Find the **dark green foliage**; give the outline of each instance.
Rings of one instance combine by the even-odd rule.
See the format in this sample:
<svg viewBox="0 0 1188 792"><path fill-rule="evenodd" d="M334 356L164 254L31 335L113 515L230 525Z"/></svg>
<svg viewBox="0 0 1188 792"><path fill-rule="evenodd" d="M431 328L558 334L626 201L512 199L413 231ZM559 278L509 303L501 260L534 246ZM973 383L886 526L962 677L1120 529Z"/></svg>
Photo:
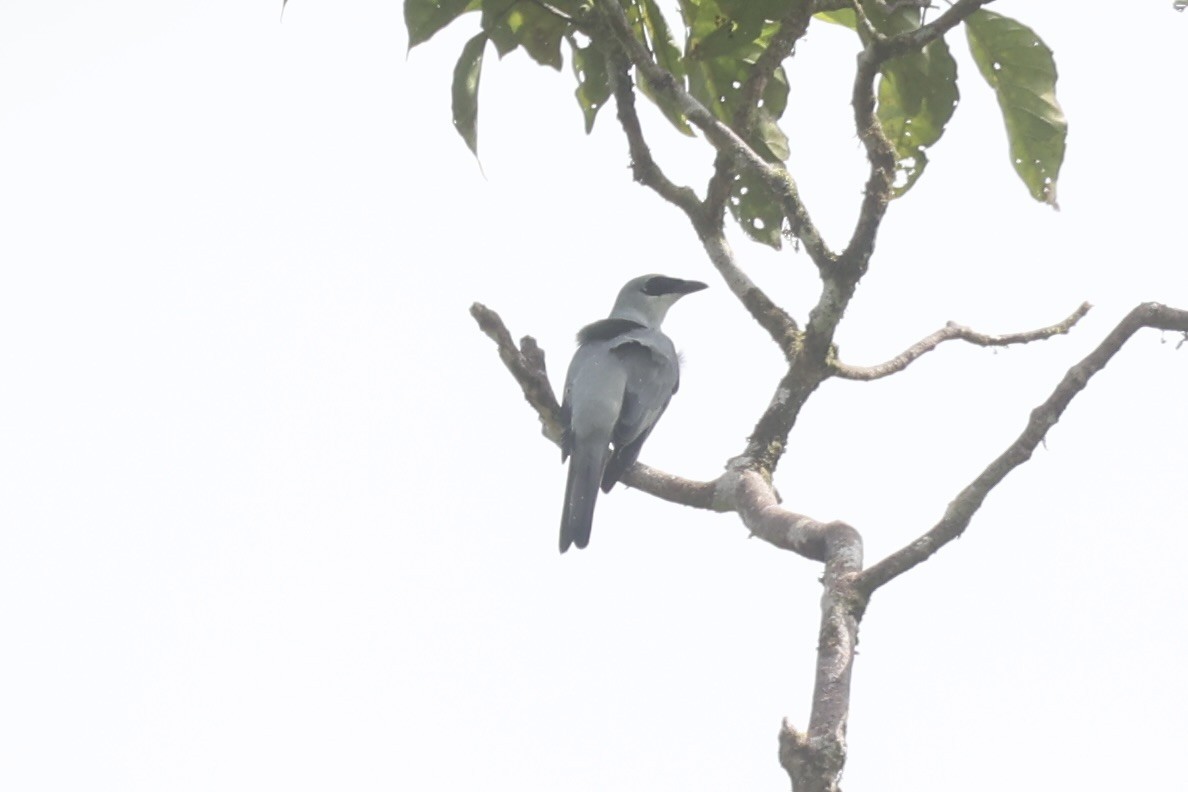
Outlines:
<svg viewBox="0 0 1188 792"><path fill-rule="evenodd" d="M466 11L478 9L482 0L405 0L404 13L410 48L428 40L437 32Z"/></svg>
<svg viewBox="0 0 1188 792"><path fill-rule="evenodd" d="M455 127L473 153L477 154L477 95L481 73L484 52L488 39L487 33L479 33L467 42L455 67L452 91L452 108Z"/></svg>
<svg viewBox="0 0 1188 792"><path fill-rule="evenodd" d="M574 93L584 114L586 133L592 130L597 113L609 98L612 92L606 58L601 49L593 44L583 47L571 42L572 65L579 84Z"/></svg>
<svg viewBox="0 0 1188 792"><path fill-rule="evenodd" d="M775 163L789 157L789 140L779 124L787 105L789 85L783 64L777 67L758 101L747 98L745 86L784 18L806 0L678 0L683 40L678 41L656 0L620 0L635 35L658 64L720 121L736 130L760 157ZM481 31L466 44L455 69L453 85L454 125L472 151L477 151L477 95L485 46L489 40L501 57L519 48L539 64L560 70L566 45L578 85L575 93L588 133L613 92L612 62L590 0L404 0L410 47L423 43L448 24L472 11ZM1066 123L1055 97L1056 72L1050 51L1029 27L988 11L977 11L965 23L968 40L979 69L995 91L1004 116L1014 166L1033 196L1054 206L1056 183L1064 152ZM877 118L898 159L894 196L905 194L923 174L930 149L940 140L958 102L957 68L943 37L883 63L877 87ZM744 169L734 177L728 209L751 239L779 248L785 223L780 205L763 180ZM817 14L811 23L830 22L855 30L865 44L872 37L889 39L916 31L926 20L919 6L861 0L864 21L851 9ZM692 129L669 94L635 75L636 88L658 106L677 131L692 135Z"/></svg>
<svg viewBox="0 0 1188 792"><path fill-rule="evenodd" d="M958 68L942 38L917 51L889 61L883 69L878 91L878 115L884 131L898 154L895 196L905 194L920 176L927 162L926 149L938 142L958 103L959 95L956 82Z"/></svg>

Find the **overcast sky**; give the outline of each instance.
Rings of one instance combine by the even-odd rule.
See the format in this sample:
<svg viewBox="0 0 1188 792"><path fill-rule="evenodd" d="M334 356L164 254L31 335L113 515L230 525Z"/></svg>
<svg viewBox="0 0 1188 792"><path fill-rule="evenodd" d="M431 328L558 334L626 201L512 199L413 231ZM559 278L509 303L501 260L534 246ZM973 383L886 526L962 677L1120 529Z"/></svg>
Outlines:
<svg viewBox="0 0 1188 792"><path fill-rule="evenodd" d="M681 388L642 459L688 478L712 478L743 443L779 377L781 357L720 284L681 214L631 182L625 145L609 111L585 137L570 75L489 53L480 100L480 169L449 123L449 77L473 16L407 56L400 2L292 0L281 24L279 2L4 0L0 13L0 788L8 790L773 790L788 785L775 757L780 718L806 725L818 622L819 566L751 539L734 516L693 512L619 487L600 501L589 550L556 555L564 467L466 308L477 299L500 311L514 335L534 334L560 379L578 326L604 315L624 280L652 270L714 284L675 307L666 326L686 358ZM803 412L776 480L789 508L859 528L872 563L933 525L954 495L1014 438L1060 377L1141 300L1188 308L1183 236L1188 22L1169 2L1048 4L1001 1L993 9L1031 24L1055 50L1071 130L1057 213L1032 201L1011 170L998 109L955 30L962 102L919 185L889 210L876 255L837 339L845 361L875 364L953 319L991 333L1048 326L1088 299L1096 306L1071 336L998 352L952 343L889 381L826 383ZM876 595L863 624L854 680L846 790L1163 789L1180 780L1188 717L1183 566L1188 545L1188 347L1150 330L1137 336L1075 402L1035 456L991 496L963 539ZM839 247L856 215L865 168L846 105L857 42L843 29L814 25L790 69L792 169L827 239ZM806 255L760 249L732 235L743 267L802 320L818 285ZM711 158L703 141L677 138L650 110L645 119L662 166L701 189Z"/></svg>

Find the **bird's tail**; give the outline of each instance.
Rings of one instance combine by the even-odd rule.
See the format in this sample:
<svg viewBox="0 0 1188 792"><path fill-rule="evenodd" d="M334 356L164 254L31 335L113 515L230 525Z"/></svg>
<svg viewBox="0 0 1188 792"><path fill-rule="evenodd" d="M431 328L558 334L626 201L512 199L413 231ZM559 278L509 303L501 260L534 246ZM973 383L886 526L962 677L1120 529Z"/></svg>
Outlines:
<svg viewBox="0 0 1188 792"><path fill-rule="evenodd" d="M570 459L560 532L559 548L562 553L566 552L572 543L581 549L586 547L590 539L594 509L603 473L609 454L609 447L601 451L578 448Z"/></svg>

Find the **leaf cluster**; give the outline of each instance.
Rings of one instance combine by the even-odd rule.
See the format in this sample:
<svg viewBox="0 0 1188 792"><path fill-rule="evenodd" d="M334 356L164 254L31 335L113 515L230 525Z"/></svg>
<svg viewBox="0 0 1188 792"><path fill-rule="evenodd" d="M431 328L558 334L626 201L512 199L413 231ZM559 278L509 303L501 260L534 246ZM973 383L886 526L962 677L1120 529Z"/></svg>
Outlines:
<svg viewBox="0 0 1188 792"><path fill-rule="evenodd" d="M788 60L760 65L785 21L796 13L811 14L810 24L837 24L853 30L864 46L909 38L926 23L924 3L853 0L842 7L808 0L676 0L672 22L655 0L618 0L636 37L658 67L768 162L781 163L789 157L789 141L782 124L789 94ZM561 71L567 53L576 84L574 93L588 133L613 92L613 40L600 22L592 0L405 0L404 10L411 49L459 18L472 17L480 30L464 45L453 75L453 124L468 146L477 155L478 97L485 52L491 44L500 58L520 49L540 65ZM1057 75L1052 53L1035 32L1018 21L979 8L964 20L966 39L980 73L998 98L1014 168L1034 199L1056 206L1056 180L1063 160L1067 125L1055 95ZM960 100L957 65L943 36L916 47L902 47L878 69L876 118L896 157L892 198L908 193L926 169L930 149L939 142ZM749 237L777 248L790 229L772 189L756 174L743 168L732 181L726 206ZM637 73L634 82L681 134L694 134L688 119L668 93ZM751 90L756 70L763 72L760 91Z"/></svg>

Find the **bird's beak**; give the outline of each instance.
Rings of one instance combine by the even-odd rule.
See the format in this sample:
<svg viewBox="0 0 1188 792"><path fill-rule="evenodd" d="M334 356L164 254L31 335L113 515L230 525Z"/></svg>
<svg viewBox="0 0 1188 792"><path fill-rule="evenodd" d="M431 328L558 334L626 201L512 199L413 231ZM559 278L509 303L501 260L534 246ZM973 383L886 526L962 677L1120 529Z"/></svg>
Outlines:
<svg viewBox="0 0 1188 792"><path fill-rule="evenodd" d="M707 284L698 281L688 280L682 280L672 291L682 294L688 294L703 290L708 288Z"/></svg>

